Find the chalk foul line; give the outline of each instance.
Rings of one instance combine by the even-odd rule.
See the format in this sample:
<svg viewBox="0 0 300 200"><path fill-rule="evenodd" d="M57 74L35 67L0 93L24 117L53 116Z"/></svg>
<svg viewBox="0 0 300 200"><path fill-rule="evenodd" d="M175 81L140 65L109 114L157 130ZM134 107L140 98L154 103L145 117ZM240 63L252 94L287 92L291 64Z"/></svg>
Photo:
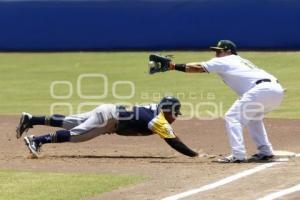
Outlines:
<svg viewBox="0 0 300 200"><path fill-rule="evenodd" d="M161 199L164 200L178 200L192 195L210 190L214 189L223 185L230 183L239 179L253 174L271 167L282 163L288 161L288 158L283 158L285 159L279 160L283 162L280 162L270 163L259 166L253 168L228 177L220 180L216 182L194 189L184 192L171 196ZM272 195L276 196L277 195L281 195L281 196L292 193L298 191L300 191L300 184L293 187L274 193L271 194L263 198L270 198L268 199L259 199L262 200L272 200L275 198L271 199ZM298 154L295 154L295 157L300 157L300 153L296 153Z"/></svg>
<svg viewBox="0 0 300 200"><path fill-rule="evenodd" d="M273 200L281 197L295 192L300 191L300 184L296 185L292 187L282 190L279 191L274 193L269 194L266 196L262 198L257 199L260 200Z"/></svg>
<svg viewBox="0 0 300 200"><path fill-rule="evenodd" d="M251 169L246 170L236 174L220 180L216 182L203 186L199 188L194 189L181 193L171 196L161 199L163 200L176 200L180 199L199 193L214 189L221 186L232 182L242 178L248 176L266 169L271 167L283 163L281 162L275 162L273 163L269 163L258 166Z"/></svg>

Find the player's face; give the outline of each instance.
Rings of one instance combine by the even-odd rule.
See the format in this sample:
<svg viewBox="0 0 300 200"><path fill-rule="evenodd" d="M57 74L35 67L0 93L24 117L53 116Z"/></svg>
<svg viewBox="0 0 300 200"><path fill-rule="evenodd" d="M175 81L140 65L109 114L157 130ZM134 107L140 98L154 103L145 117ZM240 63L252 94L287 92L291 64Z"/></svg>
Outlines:
<svg viewBox="0 0 300 200"><path fill-rule="evenodd" d="M166 120L167 120L169 124L171 124L175 121L177 116L176 116L171 112L164 112L164 116Z"/></svg>
<svg viewBox="0 0 300 200"><path fill-rule="evenodd" d="M231 51L229 50L226 51L222 49L218 50L215 50L216 54L216 57L223 57L229 55L231 55Z"/></svg>
<svg viewBox="0 0 300 200"><path fill-rule="evenodd" d="M225 51L221 49L219 50L214 51L216 52L216 57L222 57L226 55Z"/></svg>

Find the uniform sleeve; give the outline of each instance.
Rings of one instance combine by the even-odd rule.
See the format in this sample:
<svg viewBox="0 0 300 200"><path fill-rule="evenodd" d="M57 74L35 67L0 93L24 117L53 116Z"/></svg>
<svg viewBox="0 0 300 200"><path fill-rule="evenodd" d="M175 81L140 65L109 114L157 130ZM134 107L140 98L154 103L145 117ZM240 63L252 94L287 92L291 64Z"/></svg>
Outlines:
<svg viewBox="0 0 300 200"><path fill-rule="evenodd" d="M204 69L208 72L223 72L224 70L224 64L222 62L221 58L214 58L208 61L199 63L204 67Z"/></svg>
<svg viewBox="0 0 300 200"><path fill-rule="evenodd" d="M181 153L187 156L193 157L198 156L198 153L194 151L187 146L177 137L178 138L166 138L164 139L172 148Z"/></svg>
<svg viewBox="0 0 300 200"><path fill-rule="evenodd" d="M157 134L162 138L176 138L176 137L171 126L164 117L162 111L160 114L153 119L148 123L148 127L153 133Z"/></svg>

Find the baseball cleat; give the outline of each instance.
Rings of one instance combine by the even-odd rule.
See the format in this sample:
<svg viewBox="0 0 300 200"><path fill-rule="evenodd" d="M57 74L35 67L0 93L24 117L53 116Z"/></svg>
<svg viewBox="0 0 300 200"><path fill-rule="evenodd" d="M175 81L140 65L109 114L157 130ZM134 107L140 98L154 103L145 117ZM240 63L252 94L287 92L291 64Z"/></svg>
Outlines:
<svg viewBox="0 0 300 200"><path fill-rule="evenodd" d="M42 144L41 146L41 144L37 144L34 139L34 137L35 136L32 135L24 137L24 141L30 152L37 157L38 157L38 153L40 152Z"/></svg>
<svg viewBox="0 0 300 200"><path fill-rule="evenodd" d="M32 124L31 124L30 120L32 117L32 115L28 113L23 112L21 115L19 124L18 125L16 129L16 135L17 139L21 137L23 133L28 131L29 128L33 128Z"/></svg>
<svg viewBox="0 0 300 200"><path fill-rule="evenodd" d="M260 162L268 161L272 161L274 159L274 155L267 155L261 154L257 153L259 154L255 154L250 157L247 161L250 162L258 162L262 161Z"/></svg>
<svg viewBox="0 0 300 200"><path fill-rule="evenodd" d="M238 159L233 156L233 155L228 156L223 158L218 159L217 162L220 163L242 163L246 162L246 159Z"/></svg>

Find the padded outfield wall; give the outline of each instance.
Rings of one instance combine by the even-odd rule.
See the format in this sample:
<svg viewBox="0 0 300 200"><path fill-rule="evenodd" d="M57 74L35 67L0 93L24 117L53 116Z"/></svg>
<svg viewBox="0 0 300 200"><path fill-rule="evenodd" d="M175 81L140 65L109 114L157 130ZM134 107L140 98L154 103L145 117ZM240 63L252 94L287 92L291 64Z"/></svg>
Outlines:
<svg viewBox="0 0 300 200"><path fill-rule="evenodd" d="M253 49L300 49L300 38L299 34L300 26L300 0L294 0L161 0L29 0L0 0L0 50L31 50L35 51L44 50L54 51L61 50L133 50L142 49L146 50L163 49L205 49L220 39L230 39L236 42L240 48Z"/></svg>

